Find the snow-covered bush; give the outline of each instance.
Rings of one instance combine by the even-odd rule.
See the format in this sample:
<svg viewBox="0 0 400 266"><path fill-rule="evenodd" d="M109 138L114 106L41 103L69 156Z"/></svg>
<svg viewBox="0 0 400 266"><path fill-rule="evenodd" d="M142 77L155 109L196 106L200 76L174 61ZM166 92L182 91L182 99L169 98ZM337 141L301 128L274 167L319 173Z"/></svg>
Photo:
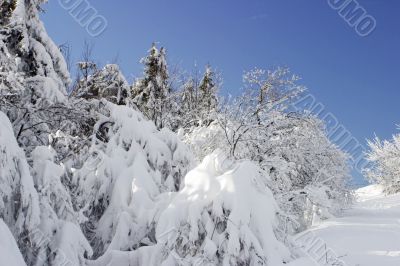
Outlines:
<svg viewBox="0 0 400 266"><path fill-rule="evenodd" d="M40 211L38 195L35 189L32 177L29 171L29 167L23 151L19 148L14 136L11 124L6 116L0 111L0 203L0 216L9 227L14 236L17 240L22 253L25 254L29 252L27 249L32 240L30 234L40 223Z"/></svg>
<svg viewBox="0 0 400 266"><path fill-rule="evenodd" d="M105 99L116 104L122 105L128 103L130 96L130 88L128 83L123 75L120 70L118 65L114 64L107 64L104 68L99 70L95 69L90 75L82 77L75 85L72 94L75 97L83 98L88 99ZM82 62L79 68L85 70L87 65L82 66Z"/></svg>
<svg viewBox="0 0 400 266"><path fill-rule="evenodd" d="M219 151L206 157L200 165L186 175L183 189L173 195L157 219L155 237L158 244L148 247L142 247L135 251L129 252L108 252L93 265L147 265L151 266L162 265L267 265L275 266L282 265L292 259L288 250L276 237L274 230L277 226L276 213L278 209L271 192L260 180L263 171L259 167L248 161L236 163L231 162Z"/></svg>
<svg viewBox="0 0 400 266"><path fill-rule="evenodd" d="M369 168L365 170L366 174L370 179L373 182L379 183L383 186L386 193L391 194L400 192L400 134L394 135L392 139L383 141L377 138L373 141L368 141L370 149L369 153L367 154L367 158L371 163Z"/></svg>
<svg viewBox="0 0 400 266"><path fill-rule="evenodd" d="M4 24L0 31L0 108L10 119L18 142L29 154L37 145L48 145L48 134L60 130L85 127L79 123L85 121L85 115L73 106L69 106L67 101L66 88L70 82L69 75L65 61L59 49L47 35L43 25L39 18L40 4L46 1L40 0L11 0L1 6L8 17L1 20Z"/></svg>
<svg viewBox="0 0 400 266"><path fill-rule="evenodd" d="M292 76L287 69L279 68L273 71L254 70L245 74L246 88L243 94L233 99L229 99L220 108L215 120L211 125L193 128L183 136L186 142L192 149L199 161L208 153L217 148L221 149L235 159L247 159L253 161L269 174L272 180L265 180L273 191L282 211L284 231L293 232L305 229L321 218L327 218L345 208L351 202L352 196L346 184L350 177L347 163L348 157L333 144L326 135L323 123L318 118L298 113L289 113L290 102L305 89L297 84L298 77Z"/></svg>
<svg viewBox="0 0 400 266"><path fill-rule="evenodd" d="M78 222L78 216L73 209L70 196L62 184L60 179L63 172L62 167L51 162L54 156L50 148L44 147L37 147L33 152L34 167L32 176L23 151L19 148L12 131L11 125L7 117L0 111L0 149L1 153L0 174L0 216L9 227L17 241L22 254L29 265L52 265L61 259L79 263L74 265L83 265L84 254L90 255L92 250L80 231ZM69 235L67 239L64 235Z"/></svg>
<svg viewBox="0 0 400 266"><path fill-rule="evenodd" d="M105 102L103 113L106 113L95 126L96 137L93 141L89 151L93 156L83 166L74 173L73 179L78 188L77 195L82 210L89 220L84 224L84 232L94 247L95 257L99 256L108 249L121 250L133 250L142 245L147 245L154 242L154 212L155 204L153 199L163 192L176 191L181 188L183 178L191 166L191 156L184 144L179 141L176 135L167 129L159 131L152 122L147 120L142 114L126 106L119 106Z"/></svg>
<svg viewBox="0 0 400 266"><path fill-rule="evenodd" d="M272 186L277 200L282 208L286 213L294 215L299 223L297 230L303 230L319 220L328 218L344 209L351 203L352 197L350 190L347 185L350 178L348 163L348 156L332 143L326 135L323 123L318 118L293 115L276 116L272 121L267 131L262 131L263 145L259 146L264 158L258 157L261 168L267 171L272 179Z"/></svg>
<svg viewBox="0 0 400 266"><path fill-rule="evenodd" d="M280 223L288 228L282 229L293 232L305 229L320 219L328 218L344 209L351 203L352 197L351 193L347 186L347 182L350 178L348 164L348 157L327 138L322 122L318 118L281 113L274 113L274 115L266 121L266 126L256 124L253 128L249 128L235 146L235 157L241 159L249 159L258 165L269 174L271 179L265 181L272 190L282 211L283 217L289 224ZM228 128L222 129L216 121L207 127L194 128L190 133L184 135L184 140L190 146L199 161L209 152L216 149L224 150L226 154L232 154L231 144L230 140L238 136L233 136L240 125L227 121Z"/></svg>
<svg viewBox="0 0 400 266"><path fill-rule="evenodd" d="M200 165L185 177L185 187L173 199L166 209L161 215L157 227L157 239L159 243L164 245L170 252L168 259L173 259L178 263L186 262L187 266L196 261L199 265L281 265L284 260L290 260L289 252L276 238L275 234L277 206L270 190L261 183L262 171L253 163L246 161L233 165L227 161L223 154L215 153L206 157Z"/></svg>

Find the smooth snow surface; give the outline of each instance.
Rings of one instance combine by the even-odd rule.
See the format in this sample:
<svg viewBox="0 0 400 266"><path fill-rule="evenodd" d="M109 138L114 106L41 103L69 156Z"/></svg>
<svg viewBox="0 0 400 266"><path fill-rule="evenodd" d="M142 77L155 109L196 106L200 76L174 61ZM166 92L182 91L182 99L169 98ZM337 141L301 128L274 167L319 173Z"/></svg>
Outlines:
<svg viewBox="0 0 400 266"><path fill-rule="evenodd" d="M333 250L344 263L345 266L400 266L400 194L388 196L384 195L380 186L376 185L372 185L356 191L357 202L353 208L345 212L342 217L330 220L310 230L319 239L325 242L329 248Z"/></svg>
<svg viewBox="0 0 400 266"><path fill-rule="evenodd" d="M0 245L0 265L15 266L24 266L26 265L20 252L19 252L17 244L13 236L9 230L7 226L1 218L0 219L0 240L1 238ZM5 263L6 261L6 264L2 264Z"/></svg>

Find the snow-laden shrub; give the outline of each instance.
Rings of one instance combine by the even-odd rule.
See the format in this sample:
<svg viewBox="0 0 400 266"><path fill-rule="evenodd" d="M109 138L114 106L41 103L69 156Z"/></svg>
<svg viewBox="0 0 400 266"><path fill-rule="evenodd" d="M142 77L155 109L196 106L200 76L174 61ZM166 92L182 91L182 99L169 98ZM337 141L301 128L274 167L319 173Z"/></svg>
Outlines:
<svg viewBox="0 0 400 266"><path fill-rule="evenodd" d="M61 182L65 171L64 166L54 163L55 152L51 147L39 146L32 152L33 163L33 167L32 171L34 175L35 185L38 192L41 211L41 223L32 233L36 239L40 244L35 251L37 265L60 265L70 263L74 265L83 265L86 257L91 256L92 250L80 229L79 222L83 221L84 217L74 209L70 192L66 186Z"/></svg>
<svg viewBox="0 0 400 266"><path fill-rule="evenodd" d="M128 83L122 73L118 65L114 64L106 64L103 69L98 69L94 68L93 73L84 76L79 80L76 83L71 94L75 97L83 98L88 99L105 99L116 104L124 105L128 103L128 97L130 97L130 88ZM88 67L88 62L82 62L78 64L81 71L85 71Z"/></svg>
<svg viewBox="0 0 400 266"><path fill-rule="evenodd" d="M40 212L38 194L34 187L34 183L31 175L29 171L29 167L24 154L23 150L19 148L14 136L13 130L10 122L4 113L0 112L0 216L9 227L14 236L17 240L23 254L27 253L27 249L28 243L32 241L29 234L40 224Z"/></svg>
<svg viewBox="0 0 400 266"><path fill-rule="evenodd" d="M170 252L168 259L174 260L178 263L197 263L203 265L282 265L283 260L288 259L288 252L276 238L275 234L277 206L270 190L261 183L262 171L256 165L248 161L241 162L234 165L226 161L225 157L220 153L214 153L204 159L202 163L185 177L185 187L179 192L161 215L157 227L157 239L161 245L165 245Z"/></svg>
<svg viewBox="0 0 400 266"><path fill-rule="evenodd" d="M337 214L351 203L352 197L350 190L347 185L350 178L348 163L348 155L342 151L327 138L323 122L314 117L284 115L275 117L268 128L261 136L264 140L261 151L264 157L260 162L261 168L265 170L270 174L274 193L281 209L297 218L298 226L297 230L302 230L312 225L320 219L325 219Z"/></svg>
<svg viewBox="0 0 400 266"><path fill-rule="evenodd" d="M345 208L352 200L351 192L347 187L347 182L350 177L347 163L348 157L327 138L322 122L315 117L311 117L275 112L262 124L256 124L252 128L249 124L246 130L238 129L245 126L235 121L215 122L209 126L193 128L189 133L183 135L184 141L190 146L198 160L204 158L205 153L217 149L221 149L227 154L232 154L232 145L236 146L234 156L238 159L247 159L253 161L269 174L270 178L263 181L271 188L282 211L282 230L292 232L303 230L319 220L328 218Z"/></svg>
<svg viewBox="0 0 400 266"><path fill-rule="evenodd" d="M185 134L184 129L179 129L178 134L182 139L189 147L195 158L197 162L201 162L206 156L217 150L225 151L225 153L229 153L229 144L226 139L226 137L223 130L217 122L214 122L207 126L192 127L189 132Z"/></svg>
<svg viewBox="0 0 400 266"><path fill-rule="evenodd" d="M133 250L142 245L148 245L155 242L154 235L155 198L164 192L178 191L181 187L182 180L191 165L191 156L185 145L179 141L176 135L167 129L159 131L153 122L149 121L140 113L126 106L118 106L111 103L105 103L103 111L104 115L95 126L95 137L89 151L93 156L86 161L81 169L76 170L73 177L74 182L78 188L77 197L83 212L89 219L83 226L85 234L93 246L96 258L108 249L115 250Z"/></svg>
<svg viewBox="0 0 400 266"><path fill-rule="evenodd" d="M28 265L56 265L61 261L69 261L81 266L84 261L84 254L90 256L91 252L90 246L80 231L78 222L79 214L74 211L69 193L61 183L61 177L64 171L60 165L56 165L53 161L54 154L50 147L38 147L32 152L33 168L31 173L23 151L19 148L14 136L11 125L7 117L0 111L0 151L1 155L0 166L0 215L17 240L20 250Z"/></svg>
<svg viewBox="0 0 400 266"><path fill-rule="evenodd" d="M2 25L0 29L0 110L8 116L12 123L17 141L24 149L29 157L32 150L37 146L48 145L48 133L54 133L58 130L73 130L79 127L79 131L83 131L82 127L86 127L86 113L79 109L79 105L73 104L69 105L66 89L70 81L66 63L59 49L48 36L42 22L40 20L40 6L46 0L7 0L8 4L3 2L0 6L0 12L4 13L6 17L0 19Z"/></svg>
<svg viewBox="0 0 400 266"><path fill-rule="evenodd" d="M262 171L259 167L248 161L232 163L221 153L217 152L206 157L201 164L186 175L183 189L173 195L159 216L156 222L156 236L157 244L149 247L143 247L131 252L123 252L109 251L92 265L147 265L151 266L162 265L267 265L274 266L283 265L290 260L290 253L276 237L274 231L277 226L276 212L278 208L271 192L260 180Z"/></svg>
<svg viewBox="0 0 400 266"><path fill-rule="evenodd" d="M373 141L368 141L370 149L369 153L367 154L367 158L371 163L369 168L365 169L366 174L372 182L375 182L382 185L386 193L391 194L400 192L400 134L396 135L390 140L381 141L381 140L377 138Z"/></svg>

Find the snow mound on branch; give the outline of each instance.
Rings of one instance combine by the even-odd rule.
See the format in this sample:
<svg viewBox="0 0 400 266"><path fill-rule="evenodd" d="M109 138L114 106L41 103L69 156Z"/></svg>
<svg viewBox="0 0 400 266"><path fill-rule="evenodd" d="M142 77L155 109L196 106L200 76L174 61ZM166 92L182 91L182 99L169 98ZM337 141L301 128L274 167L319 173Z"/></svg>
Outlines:
<svg viewBox="0 0 400 266"><path fill-rule="evenodd" d="M274 233L275 221L275 214L277 210L277 206L270 190L262 185L259 179L261 174L259 168L251 162L244 161L230 168L231 163L220 153L215 153L206 157L200 165L185 176L185 187L173 200L161 216L157 228L157 239L159 243L165 243L168 248L182 260L196 261L213 265L238 265L242 263L253 265L281 265L289 253L277 239Z"/></svg>
<svg viewBox="0 0 400 266"><path fill-rule="evenodd" d="M1 218L0 220L0 255L1 261L6 262L8 266L22 266L26 265L20 252L13 236L9 230L7 226Z"/></svg>
<svg viewBox="0 0 400 266"><path fill-rule="evenodd" d="M277 239L274 232L276 225L276 216L277 206L270 190L259 183L260 173L259 168L250 162L245 161L235 165L224 157L221 153L217 152L206 157L200 165L186 175L183 189L179 192L175 193L163 209L156 224L156 234L157 244L145 247L141 247L132 252L110 251L96 261L91 265L145 265L154 266L162 265L166 266L173 265L265 265L278 266L290 260L289 251Z"/></svg>

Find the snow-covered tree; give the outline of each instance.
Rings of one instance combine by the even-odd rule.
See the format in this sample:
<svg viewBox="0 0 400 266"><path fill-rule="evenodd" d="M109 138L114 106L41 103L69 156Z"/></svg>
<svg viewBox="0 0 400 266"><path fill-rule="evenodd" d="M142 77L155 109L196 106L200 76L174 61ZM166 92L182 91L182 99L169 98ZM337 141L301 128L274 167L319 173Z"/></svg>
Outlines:
<svg viewBox="0 0 400 266"><path fill-rule="evenodd" d="M0 32L0 110L6 114L11 123L2 116L1 137L3 157L4 161L0 168L0 177L3 181L0 190L2 197L2 217L17 240L21 252L28 265L59 265L66 260L76 265L83 265L85 254L90 255L90 247L80 231L78 216L75 212L68 189L61 181L64 175L64 169L51 159L55 154L50 155L44 152L48 147L41 149L37 146L50 145L49 134L61 130L80 138L83 134L83 128L87 126L86 112L69 104L65 89L70 82L69 75L64 59L58 47L51 41L39 19L40 5L46 1L22 0L14 1L1 2L2 24ZM18 144L22 146L26 152L28 160L22 150L19 149ZM15 139L12 133L12 128L15 133ZM33 166L32 170L27 162Z"/></svg>
<svg viewBox="0 0 400 266"><path fill-rule="evenodd" d="M119 105L125 105L128 103L130 96L130 90L129 85L119 68L119 66L115 64L107 64L104 68L99 70L95 69L91 75L90 73L87 77L83 77L75 86L72 95L75 97L80 97L86 99L106 99L109 101ZM81 65L81 68L86 67Z"/></svg>
<svg viewBox="0 0 400 266"><path fill-rule="evenodd" d="M165 47L158 50L154 43L149 51L149 55L141 60L141 63L144 64L144 70L143 77L137 80L133 86L132 93L133 100L141 112L142 112L160 128L163 127L165 107L165 101L171 91L167 66Z"/></svg>
<svg viewBox="0 0 400 266"><path fill-rule="evenodd" d="M270 111L284 111L289 107L291 102L296 99L299 95L305 91L305 87L299 84L300 78L299 76L292 74L288 68L280 67L272 70L265 70L257 68L247 72L244 74L243 79L245 86L245 92L239 101L239 105L245 104L245 108L248 108L247 112L251 111L260 124L262 122L263 116L267 115Z"/></svg>
<svg viewBox="0 0 400 266"><path fill-rule="evenodd" d="M201 164L186 175L183 188L171 198L163 197L165 206L156 217L155 236L156 244L145 246L130 252L108 252L96 261L93 265L166 265L262 265L275 266L284 265L292 259L289 251L276 237L277 220L276 213L278 208L269 189L261 182L263 171L249 161L235 163L228 160L222 152L216 152L206 157Z"/></svg>
<svg viewBox="0 0 400 266"><path fill-rule="evenodd" d="M6 16L2 21L3 25L0 32L0 109L7 114L11 121L19 143L28 150L32 150L35 145L42 145L47 143L47 135L53 127L62 127L62 122L66 113L61 106L66 103L66 87L70 81L69 74L63 57L58 48L48 36L39 18L39 10L42 0L17 1L2 1L2 11Z"/></svg>
<svg viewBox="0 0 400 266"><path fill-rule="evenodd" d="M217 148L222 149L234 159L248 159L258 164L272 179L266 181L273 191L283 212L290 222L288 230L292 232L306 228L319 218L326 218L344 208L351 200L351 194L346 186L349 178L349 170L347 166L347 156L331 143L327 137L322 122L316 118L301 114L287 112L291 101L305 89L297 83L298 77L290 75L288 70L280 69L274 71L255 70L245 74L245 80L248 85L243 95L229 100L220 109L216 121L209 126L195 128L186 135L186 142L191 146L199 161L209 152Z"/></svg>
<svg viewBox="0 0 400 266"><path fill-rule="evenodd" d="M330 142L326 135L322 122L314 117L298 116L279 113L275 113L274 117L270 118L268 125L261 127L255 118L253 131L249 129L240 139L236 147L235 158L240 159L249 159L258 165L269 174L270 180L264 180L272 190L282 211L282 216L285 234L299 231L304 229L321 219L328 218L346 208L351 202L352 196L347 183L350 179L347 155ZM221 149L230 155L231 147L228 136L235 133L234 129L241 125L229 123L229 129L225 131L215 122L207 127L197 127L184 137L199 161L215 149Z"/></svg>
<svg viewBox="0 0 400 266"><path fill-rule="evenodd" d="M220 85L220 79L208 64L202 78L198 80L198 73L189 76L185 80L180 91L180 100L179 100L181 107L178 115L180 118L181 124L181 128L186 129L199 126L201 124L210 124L213 120L218 109L218 92Z"/></svg>
<svg viewBox="0 0 400 266"><path fill-rule="evenodd" d="M269 120L278 114L286 111L290 105L306 88L298 84L299 77L295 75L291 75L289 70L285 68L277 68L276 70L268 71L257 69L245 73L244 77L245 87L243 93L237 97L229 97L224 101L219 109L219 114L216 121L223 131L227 139L230 156L239 158L236 155L237 149L240 144L253 141L249 135L259 136L259 132L268 128L270 124Z"/></svg>
<svg viewBox="0 0 400 266"><path fill-rule="evenodd" d="M32 255L29 249L31 243L36 244L31 234L40 223L40 211L38 194L34 187L34 183L31 175L29 171L29 167L23 150L19 148L14 136L13 130L10 122L4 113L0 112L0 203L0 216L4 221L18 242L22 254L26 257Z"/></svg>
<svg viewBox="0 0 400 266"><path fill-rule="evenodd" d="M94 250L94 259L108 250L134 250L143 245L149 245L155 242L153 234L156 210L162 206L155 203L157 197L163 192L170 192L179 190L182 186L182 180L191 165L191 156L184 144L180 142L174 133L167 129L158 130L152 121L148 121L142 114L126 106L118 106L106 101L103 106L104 115L94 127L95 137L92 142L89 152L94 157L88 159L82 167L76 170L73 178L78 188L79 205L82 206L82 211L89 220L83 224L85 234L90 241Z"/></svg>
<svg viewBox="0 0 400 266"><path fill-rule="evenodd" d="M59 49L48 36L39 17L40 6L46 0L32 0L26 1L12 0L2 1L2 13L5 13L5 17L2 17L1 41L2 53L2 58L7 57L11 59L7 65L1 65L17 72L23 72L28 77L40 76L52 79L55 84L54 88L65 95L65 86L69 84L70 80L64 59Z"/></svg>
<svg viewBox="0 0 400 266"><path fill-rule="evenodd" d="M348 184L350 177L350 171L348 165L348 155L343 152L328 139L323 122L316 117L290 114L278 115L270 120L269 128L261 132L260 143L257 148L260 152L256 158L260 163L261 168L267 171L271 177L271 186L282 209L286 213L296 217L293 226L296 231L303 230L322 219L329 218L346 208L351 203L352 197Z"/></svg>
<svg viewBox="0 0 400 266"><path fill-rule="evenodd" d="M277 206L270 190L259 181L262 177L262 170L252 163L247 161L236 164L228 161L224 154L217 152L205 158L202 163L185 177L185 186L172 201L167 209L161 214L157 229L157 239L170 252L166 260L185 265L282 265L290 259L290 254L283 244L278 241L275 235Z"/></svg>
<svg viewBox="0 0 400 266"><path fill-rule="evenodd" d="M209 120L207 119L211 112L216 112L218 105L218 101L217 96L219 84L217 84L218 81L213 70L212 70L210 66L207 66L204 76L201 81L199 86L199 90L200 94L198 99L199 103L198 105L199 110L198 110L201 115L202 119Z"/></svg>
<svg viewBox="0 0 400 266"><path fill-rule="evenodd" d="M370 149L369 153L367 154L367 158L371 163L367 169L365 169L366 174L372 182L378 183L382 185L386 193L391 194L396 193L400 191L400 135L398 134L393 136L392 140L385 140L383 141L377 138L373 141L368 142Z"/></svg>
<svg viewBox="0 0 400 266"><path fill-rule="evenodd" d="M74 211L70 196L61 182L61 176L65 170L60 166L53 163L51 149L44 147L38 147L33 151L34 165L32 176L23 151L19 148L14 136L10 122L4 114L0 112L0 149L1 153L0 174L0 216L5 222L16 239L20 250L28 265L60 265L59 262L66 261L72 262L76 265L84 265L84 255L91 255L91 249L79 228L79 214Z"/></svg>
<svg viewBox="0 0 400 266"><path fill-rule="evenodd" d="M55 152L51 147L39 146L32 152L33 162L33 171L35 186L38 192L41 212L41 221L37 228L31 233L35 239L36 242L40 243L34 250L35 258L30 258L28 261L33 264L34 260L36 265L60 265L64 264L83 265L86 258L92 256L92 249L80 229L79 224L85 220L82 214L75 211L73 204L73 200L67 186L63 184L62 180L65 170L63 166L54 163Z"/></svg>

